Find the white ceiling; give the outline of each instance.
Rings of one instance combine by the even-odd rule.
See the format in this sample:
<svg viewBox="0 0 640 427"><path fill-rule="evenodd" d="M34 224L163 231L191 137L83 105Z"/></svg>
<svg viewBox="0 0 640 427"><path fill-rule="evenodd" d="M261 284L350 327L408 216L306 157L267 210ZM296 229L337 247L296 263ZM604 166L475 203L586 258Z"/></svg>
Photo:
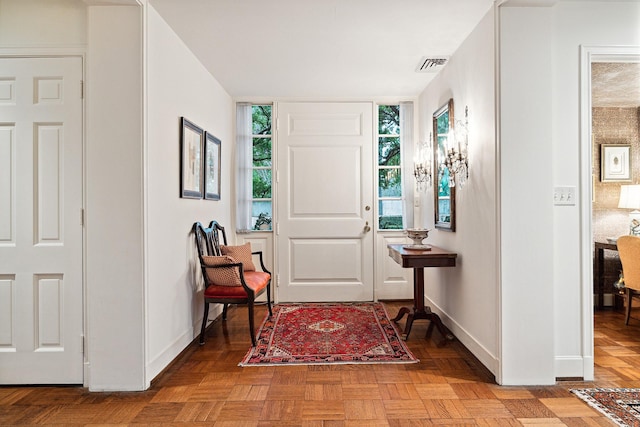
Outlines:
<svg viewBox="0 0 640 427"><path fill-rule="evenodd" d="M233 98L357 98L417 96L436 74L415 72L422 57L447 57L453 54L490 8L494 0L150 0L151 4ZM620 107L640 106L640 64L596 63L593 67L593 106Z"/></svg>
<svg viewBox="0 0 640 427"><path fill-rule="evenodd" d="M423 56L451 56L490 8L494 0L150 0L151 4L227 91L234 98L338 98L405 97L418 96L435 74L414 72Z"/></svg>

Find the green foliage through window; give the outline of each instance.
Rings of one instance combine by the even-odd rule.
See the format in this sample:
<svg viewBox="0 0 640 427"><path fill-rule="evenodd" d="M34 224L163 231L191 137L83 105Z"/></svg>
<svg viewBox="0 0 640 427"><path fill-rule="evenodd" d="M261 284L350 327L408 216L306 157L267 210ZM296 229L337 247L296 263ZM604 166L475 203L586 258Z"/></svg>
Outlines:
<svg viewBox="0 0 640 427"><path fill-rule="evenodd" d="M252 130L253 135L267 135L271 136L272 106L270 105L252 105Z"/></svg>
<svg viewBox="0 0 640 427"><path fill-rule="evenodd" d="M402 210L402 185L401 162L400 121L400 105L378 105L378 197L379 229L403 229Z"/></svg>
<svg viewBox="0 0 640 427"><path fill-rule="evenodd" d="M253 160L252 183L253 187L252 216L253 228L256 230L271 230L272 216L272 105L252 105Z"/></svg>
<svg viewBox="0 0 640 427"><path fill-rule="evenodd" d="M267 167L271 167L272 163L271 154L272 153L271 138L253 138L253 167L260 167L262 166Z"/></svg>
<svg viewBox="0 0 640 427"><path fill-rule="evenodd" d="M399 105L380 105L378 109L379 120L378 121L378 133L381 135L400 135L400 122L399 118L400 114L400 110Z"/></svg>

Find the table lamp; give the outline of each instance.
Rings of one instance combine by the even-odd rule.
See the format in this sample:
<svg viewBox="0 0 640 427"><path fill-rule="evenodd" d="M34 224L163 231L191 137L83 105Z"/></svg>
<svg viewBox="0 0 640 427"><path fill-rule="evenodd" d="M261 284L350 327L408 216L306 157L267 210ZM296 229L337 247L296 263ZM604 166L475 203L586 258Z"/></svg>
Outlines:
<svg viewBox="0 0 640 427"><path fill-rule="evenodd" d="M637 209L640 209L640 185L621 185L618 208L633 209L629 214L629 234L631 235L640 236L640 211Z"/></svg>

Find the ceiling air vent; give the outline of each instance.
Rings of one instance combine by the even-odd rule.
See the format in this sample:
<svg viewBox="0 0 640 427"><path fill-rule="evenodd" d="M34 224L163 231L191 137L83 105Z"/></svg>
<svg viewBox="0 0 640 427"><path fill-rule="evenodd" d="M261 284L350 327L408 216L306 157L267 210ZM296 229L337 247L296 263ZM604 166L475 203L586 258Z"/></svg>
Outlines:
<svg viewBox="0 0 640 427"><path fill-rule="evenodd" d="M448 60L448 57L440 56L438 57L423 57L420 61L417 68L416 67L416 72L433 73L437 72L444 67Z"/></svg>

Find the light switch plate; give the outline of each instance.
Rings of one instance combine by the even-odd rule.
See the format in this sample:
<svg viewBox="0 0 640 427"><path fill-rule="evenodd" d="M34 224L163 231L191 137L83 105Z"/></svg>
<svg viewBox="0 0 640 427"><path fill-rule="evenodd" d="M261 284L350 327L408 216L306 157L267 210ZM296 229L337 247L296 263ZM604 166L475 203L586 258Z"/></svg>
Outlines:
<svg viewBox="0 0 640 427"><path fill-rule="evenodd" d="M576 186L557 186L554 188L553 199L554 205L576 205Z"/></svg>

